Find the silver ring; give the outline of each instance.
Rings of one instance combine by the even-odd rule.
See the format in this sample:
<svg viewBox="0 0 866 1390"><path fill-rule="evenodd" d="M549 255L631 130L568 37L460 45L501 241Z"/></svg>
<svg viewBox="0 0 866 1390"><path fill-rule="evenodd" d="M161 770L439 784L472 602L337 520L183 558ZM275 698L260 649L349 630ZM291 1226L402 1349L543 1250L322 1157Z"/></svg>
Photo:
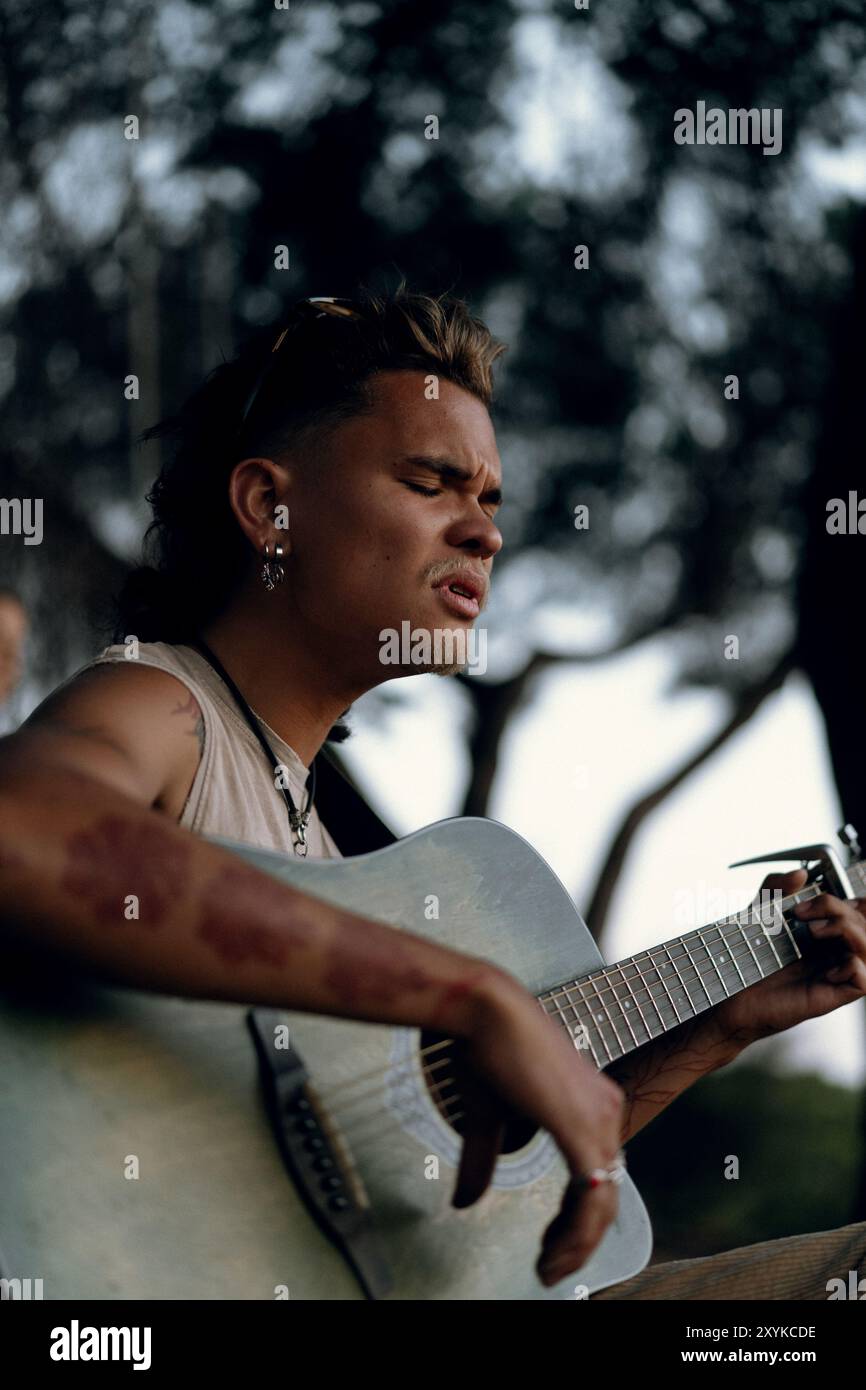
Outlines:
<svg viewBox="0 0 866 1390"><path fill-rule="evenodd" d="M596 1168L581 1176L578 1180L581 1185L588 1188L593 1188L605 1182L610 1182L620 1186L626 1174L626 1160L624 1151L619 1149L613 1162L605 1167Z"/></svg>

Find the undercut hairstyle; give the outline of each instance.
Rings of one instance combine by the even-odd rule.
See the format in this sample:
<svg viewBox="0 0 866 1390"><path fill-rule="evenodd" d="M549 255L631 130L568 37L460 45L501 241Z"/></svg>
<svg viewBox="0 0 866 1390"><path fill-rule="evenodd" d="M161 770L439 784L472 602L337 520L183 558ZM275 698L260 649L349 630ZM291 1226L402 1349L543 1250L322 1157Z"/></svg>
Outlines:
<svg viewBox="0 0 866 1390"><path fill-rule="evenodd" d="M348 318L293 309L276 324L254 334L237 356L218 365L175 414L144 430L140 442L159 437L167 442L166 460L147 498L154 515L143 540L143 563L129 574L116 602L113 642L134 634L141 641L186 642L226 607L257 557L234 516L228 498L228 480L237 461L257 454L279 460L301 448L314 458L316 445L345 420L370 412L375 402L372 378L380 371L414 369L463 387L490 408L493 396L492 364L505 349L461 299L445 294L435 297L408 291L403 281L392 294L374 294L363 288L350 300L361 316ZM260 385L242 430L237 429L255 384ZM271 353L281 327L290 328L277 354Z"/></svg>

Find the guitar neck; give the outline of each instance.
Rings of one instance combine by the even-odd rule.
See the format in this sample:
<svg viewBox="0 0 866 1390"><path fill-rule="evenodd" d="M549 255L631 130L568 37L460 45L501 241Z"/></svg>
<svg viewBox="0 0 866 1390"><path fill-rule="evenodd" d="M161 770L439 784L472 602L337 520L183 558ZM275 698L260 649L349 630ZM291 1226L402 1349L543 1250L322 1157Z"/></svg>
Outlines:
<svg viewBox="0 0 866 1390"><path fill-rule="evenodd" d="M803 924L796 918L787 920L795 905L815 897L823 890L811 883L795 894L748 908L739 913L684 934L613 964L559 985L539 996L539 1004L566 1030L577 1048L585 1048L600 1069L774 973L803 955L796 936L803 936ZM855 893L866 893L866 861L861 861L847 869Z"/></svg>

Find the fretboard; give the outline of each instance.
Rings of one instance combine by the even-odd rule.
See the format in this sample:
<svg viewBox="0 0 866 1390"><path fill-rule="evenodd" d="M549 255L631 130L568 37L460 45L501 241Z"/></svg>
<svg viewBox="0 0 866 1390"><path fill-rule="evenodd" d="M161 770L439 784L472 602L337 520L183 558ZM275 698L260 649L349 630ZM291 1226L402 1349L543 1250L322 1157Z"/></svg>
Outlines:
<svg viewBox="0 0 866 1390"><path fill-rule="evenodd" d="M802 957L793 931L800 919L787 920L795 905L818 895L823 890L810 883L799 892L696 929L611 965L564 983L539 996L540 1005L566 1029L577 1048L585 1048L600 1069ZM846 870L856 894L866 893L866 860Z"/></svg>

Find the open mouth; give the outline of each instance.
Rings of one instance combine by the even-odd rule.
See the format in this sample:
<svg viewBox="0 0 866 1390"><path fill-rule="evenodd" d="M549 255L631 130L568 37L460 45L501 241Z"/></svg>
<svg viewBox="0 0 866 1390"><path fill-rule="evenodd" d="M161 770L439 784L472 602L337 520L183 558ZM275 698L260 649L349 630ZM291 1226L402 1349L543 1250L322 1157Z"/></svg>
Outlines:
<svg viewBox="0 0 866 1390"><path fill-rule="evenodd" d="M463 575L444 580L434 586L449 610L465 618L476 618L480 612L480 599L483 593L484 586L482 581L474 576Z"/></svg>

